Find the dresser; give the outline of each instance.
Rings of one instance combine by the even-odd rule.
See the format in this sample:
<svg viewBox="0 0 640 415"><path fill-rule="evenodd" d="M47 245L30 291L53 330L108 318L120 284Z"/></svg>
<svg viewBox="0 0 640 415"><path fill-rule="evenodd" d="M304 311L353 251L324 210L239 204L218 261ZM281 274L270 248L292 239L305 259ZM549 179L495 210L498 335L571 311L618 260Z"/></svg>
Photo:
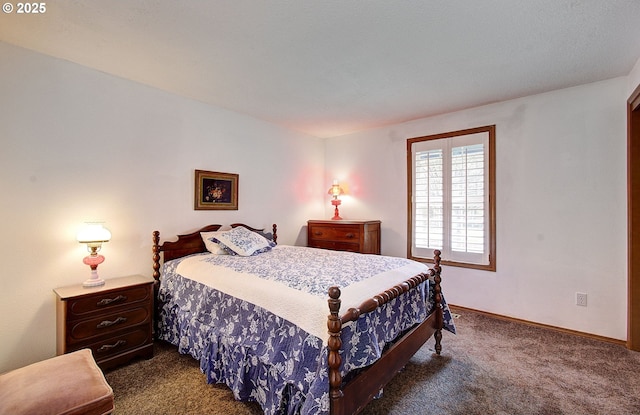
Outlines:
<svg viewBox="0 0 640 415"><path fill-rule="evenodd" d="M381 238L380 226L381 221L377 220L367 221L345 220L309 220L307 229L308 235L308 246L318 248L373 254L380 254Z"/></svg>
<svg viewBox="0 0 640 415"><path fill-rule="evenodd" d="M136 357L149 358L153 357L153 304L154 282L153 278L137 275L107 279L105 285L99 287L85 288L80 284L54 289L57 299L56 307L57 321L57 355L63 354L84 348L90 348L97 363L104 370L127 362Z"/></svg>

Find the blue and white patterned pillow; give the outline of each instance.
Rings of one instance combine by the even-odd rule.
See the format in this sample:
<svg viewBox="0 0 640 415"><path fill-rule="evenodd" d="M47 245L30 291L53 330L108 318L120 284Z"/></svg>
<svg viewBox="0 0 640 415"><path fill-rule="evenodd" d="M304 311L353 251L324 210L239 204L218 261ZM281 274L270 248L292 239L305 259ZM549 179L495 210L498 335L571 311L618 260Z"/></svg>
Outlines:
<svg viewBox="0 0 640 415"><path fill-rule="evenodd" d="M275 244L257 233L240 226L227 231L219 232L212 238L213 242L220 244L227 253L231 255L246 256L250 256L269 251Z"/></svg>

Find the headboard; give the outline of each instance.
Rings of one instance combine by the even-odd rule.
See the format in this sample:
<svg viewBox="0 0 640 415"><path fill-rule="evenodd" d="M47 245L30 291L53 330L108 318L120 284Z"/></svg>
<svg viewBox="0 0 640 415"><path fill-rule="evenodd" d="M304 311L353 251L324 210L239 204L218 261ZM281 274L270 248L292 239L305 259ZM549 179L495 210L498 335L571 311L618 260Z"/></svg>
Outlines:
<svg viewBox="0 0 640 415"><path fill-rule="evenodd" d="M206 248L200 234L202 232L210 232L219 230L223 225L211 224L191 233L182 235L178 235L178 241L167 241L160 245L160 235L159 231L153 231L153 243L152 247L153 255L153 276L156 281L159 279L160 275L159 271L160 267L160 252L163 252L163 262L189 255L199 253L206 252ZM254 228L242 223L235 223L230 225L233 228L241 226L258 233L267 238L277 243L277 224L272 224L272 233L264 232L264 229Z"/></svg>

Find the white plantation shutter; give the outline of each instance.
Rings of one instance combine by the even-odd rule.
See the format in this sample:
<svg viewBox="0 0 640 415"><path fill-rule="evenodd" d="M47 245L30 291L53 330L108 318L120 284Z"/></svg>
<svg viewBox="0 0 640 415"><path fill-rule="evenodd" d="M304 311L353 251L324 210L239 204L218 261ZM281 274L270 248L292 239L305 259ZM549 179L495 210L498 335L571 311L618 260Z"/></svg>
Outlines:
<svg viewBox="0 0 640 415"><path fill-rule="evenodd" d="M485 153L483 144L474 144L451 148L451 187L450 191L451 197L451 259L459 258L467 262L480 263L488 263L488 258L483 254L488 254L487 243L487 231L485 210L486 182Z"/></svg>
<svg viewBox="0 0 640 415"><path fill-rule="evenodd" d="M432 258L434 249L442 250L442 259L457 262L484 265L489 265L489 239L490 235L489 216L489 134L484 132L451 137L411 142L412 178L412 240L411 255L420 258Z"/></svg>
<svg viewBox="0 0 640 415"><path fill-rule="evenodd" d="M443 182L443 161L442 148L418 153L415 158L415 178L416 188L421 190L415 193L415 242L416 246L427 248L432 247L442 250L444 227L444 205Z"/></svg>

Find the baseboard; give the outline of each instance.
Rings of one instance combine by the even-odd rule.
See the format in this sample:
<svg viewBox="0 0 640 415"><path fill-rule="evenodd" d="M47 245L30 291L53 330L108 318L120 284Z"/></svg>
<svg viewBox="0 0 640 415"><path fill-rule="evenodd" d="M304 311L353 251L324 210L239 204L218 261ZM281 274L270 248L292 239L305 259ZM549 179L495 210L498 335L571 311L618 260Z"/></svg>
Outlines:
<svg viewBox="0 0 640 415"><path fill-rule="evenodd" d="M460 311L467 311L491 317L508 321L520 323L536 327L543 328L555 331L600 341L620 345L626 348L628 346L626 341L593 334L569 329L554 326L511 317L478 310L466 307L448 304L453 312Z"/></svg>

